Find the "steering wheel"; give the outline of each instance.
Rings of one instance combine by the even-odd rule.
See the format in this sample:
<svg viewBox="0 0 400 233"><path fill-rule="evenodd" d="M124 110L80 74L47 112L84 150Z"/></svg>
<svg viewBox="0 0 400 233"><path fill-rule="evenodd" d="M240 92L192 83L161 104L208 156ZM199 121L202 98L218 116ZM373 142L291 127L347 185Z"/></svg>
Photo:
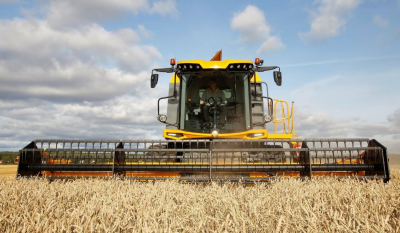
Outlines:
<svg viewBox="0 0 400 233"><path fill-rule="evenodd" d="M215 103L218 107L221 103L222 105L222 98L220 97L218 97L214 99L214 97L210 97L207 101L210 105L213 103Z"/></svg>

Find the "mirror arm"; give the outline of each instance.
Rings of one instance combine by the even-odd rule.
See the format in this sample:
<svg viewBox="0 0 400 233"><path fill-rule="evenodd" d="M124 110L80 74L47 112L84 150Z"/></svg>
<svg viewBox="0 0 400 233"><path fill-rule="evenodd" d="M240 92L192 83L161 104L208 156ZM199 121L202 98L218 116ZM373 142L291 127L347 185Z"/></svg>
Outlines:
<svg viewBox="0 0 400 233"><path fill-rule="evenodd" d="M157 69L153 69L152 72L154 71L158 72L171 73L176 72L176 69L172 68L155 68Z"/></svg>
<svg viewBox="0 0 400 233"><path fill-rule="evenodd" d="M276 69L277 68L278 68L280 72L280 67L278 66L267 66L263 67L259 66L257 66L253 69L258 72L262 72Z"/></svg>

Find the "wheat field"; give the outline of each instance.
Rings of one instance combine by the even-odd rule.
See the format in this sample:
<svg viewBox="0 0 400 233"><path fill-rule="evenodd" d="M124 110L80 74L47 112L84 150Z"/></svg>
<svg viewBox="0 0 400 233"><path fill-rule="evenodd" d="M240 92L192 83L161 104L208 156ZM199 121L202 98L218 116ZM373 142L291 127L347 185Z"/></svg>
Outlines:
<svg viewBox="0 0 400 233"><path fill-rule="evenodd" d="M0 179L0 232L156 232L336 232L400 232L400 169L395 167L392 171L392 180L386 185L379 181L360 182L355 180L315 179L304 181L292 179L284 179L268 184L257 184L252 187L247 187L226 183L222 184L214 183L206 185L181 184L175 181L144 183L116 180L107 181L97 180L85 180L70 182L49 182L43 179L27 180Z"/></svg>
<svg viewBox="0 0 400 233"><path fill-rule="evenodd" d="M18 165L0 165L0 179L5 179L10 180L15 178L17 170Z"/></svg>

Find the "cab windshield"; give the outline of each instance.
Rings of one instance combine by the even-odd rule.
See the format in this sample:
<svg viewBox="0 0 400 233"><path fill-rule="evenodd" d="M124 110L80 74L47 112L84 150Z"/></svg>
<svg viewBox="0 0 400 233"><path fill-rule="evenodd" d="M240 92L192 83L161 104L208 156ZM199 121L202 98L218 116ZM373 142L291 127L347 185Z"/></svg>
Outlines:
<svg viewBox="0 0 400 233"><path fill-rule="evenodd" d="M205 70L195 73L183 73L181 77L181 106L180 129L191 132L206 133L210 133L216 129L220 133L231 133L245 131L250 129L249 91L249 77L250 73L246 72L231 72L224 70L213 70Z"/></svg>

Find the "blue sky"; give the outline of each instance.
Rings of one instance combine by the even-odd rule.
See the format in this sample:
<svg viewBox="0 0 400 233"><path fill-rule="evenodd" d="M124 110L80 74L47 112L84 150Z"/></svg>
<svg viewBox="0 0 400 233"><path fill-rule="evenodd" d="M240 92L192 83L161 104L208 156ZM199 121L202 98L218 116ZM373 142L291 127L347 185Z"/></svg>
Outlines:
<svg viewBox="0 0 400 233"><path fill-rule="evenodd" d="M336 137L361 137L374 138L386 145L391 153L400 153L400 103L399 85L400 67L400 1L375 0L255 1L198 1L148 0L82 1L62 0L46 1L0 0L0 83L0 150L17 150L37 138L111 138L115 139L160 138L163 127L156 119L156 99L166 94L169 75L163 75L156 89L149 89L150 69L169 66L169 59L173 57L178 60L197 59L209 60L218 50L223 49L223 59L246 59L263 58L265 65L279 65L283 74L283 86L277 87L272 81L272 73L261 73L262 79L270 84L270 95L274 98L296 102L296 130L301 138Z"/></svg>

